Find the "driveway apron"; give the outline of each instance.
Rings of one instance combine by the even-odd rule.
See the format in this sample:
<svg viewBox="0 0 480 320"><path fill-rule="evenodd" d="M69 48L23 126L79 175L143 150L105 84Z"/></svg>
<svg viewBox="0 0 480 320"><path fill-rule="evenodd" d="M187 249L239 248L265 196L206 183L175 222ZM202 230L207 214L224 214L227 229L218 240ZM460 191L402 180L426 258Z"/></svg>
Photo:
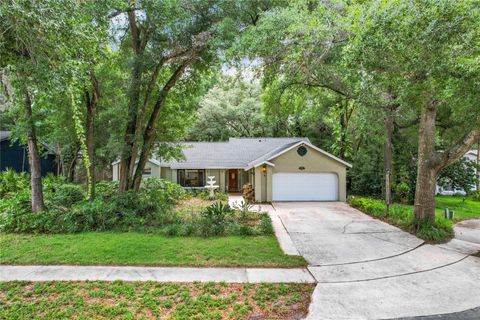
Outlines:
<svg viewBox="0 0 480 320"><path fill-rule="evenodd" d="M448 243L440 245L429 245L412 235L386 223L368 216L344 203L334 202L282 202L273 204L274 210L270 215L278 217L296 249L310 263L309 270L318 283L313 295L308 319L391 319L433 315L439 319L460 312L480 313L480 258L469 255L480 250L480 223L474 220L455 226L456 238Z"/></svg>

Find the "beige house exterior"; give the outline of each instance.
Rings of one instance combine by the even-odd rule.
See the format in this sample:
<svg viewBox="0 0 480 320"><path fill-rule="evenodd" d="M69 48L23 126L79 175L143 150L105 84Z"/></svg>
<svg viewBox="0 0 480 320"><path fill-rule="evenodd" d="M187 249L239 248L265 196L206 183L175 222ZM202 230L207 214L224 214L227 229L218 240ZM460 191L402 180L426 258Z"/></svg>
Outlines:
<svg viewBox="0 0 480 320"><path fill-rule="evenodd" d="M262 173L260 169L258 173L263 175L263 181L259 182L265 187L259 190L255 189L259 201L272 202L272 178L273 174L286 172L291 173L331 173L337 175L338 179L338 200L342 201L346 201L346 165L321 153L310 146L305 147L310 151L304 156L299 158L299 156L294 148L282 154L271 160L271 163L275 166L268 166L266 172Z"/></svg>
<svg viewBox="0 0 480 320"><path fill-rule="evenodd" d="M223 192L241 192L244 184L251 183L254 189L256 202L289 201L346 201L346 170L352 165L315 146L306 138L230 138L229 142L186 142L184 150L185 160L165 162L161 160L152 158L147 164L143 176L152 176L178 183L186 188L200 189L205 186L207 177L212 176L219 186L219 190ZM113 180L118 180L119 160L113 164Z"/></svg>

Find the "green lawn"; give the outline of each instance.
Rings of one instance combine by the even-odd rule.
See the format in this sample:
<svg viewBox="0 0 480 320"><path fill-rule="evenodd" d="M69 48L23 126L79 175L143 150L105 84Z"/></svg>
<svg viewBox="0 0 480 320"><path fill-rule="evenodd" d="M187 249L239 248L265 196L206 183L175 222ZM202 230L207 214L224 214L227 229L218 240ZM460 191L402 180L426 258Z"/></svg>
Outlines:
<svg viewBox="0 0 480 320"><path fill-rule="evenodd" d="M253 267L291 267L306 266L306 262L302 257L284 255L274 236L239 237L235 236L208 238L188 237L168 237L154 234L138 233L91 232L91 233L48 235L0 234L0 264L61 264L84 265L130 265L161 266L193 266L210 267L215 266L234 267L238 266Z"/></svg>
<svg viewBox="0 0 480 320"><path fill-rule="evenodd" d="M306 316L314 285L308 284L236 284L214 283L190 283L124 282L107 282L0 282L0 319L197 319L299 319Z"/></svg>
<svg viewBox="0 0 480 320"><path fill-rule="evenodd" d="M353 196L348 199L349 204L372 216L383 220L389 223L397 226L407 231L415 234L426 241L438 243L448 241L454 234L451 221L444 219L444 211L446 207L455 212L455 222L467 219L480 219L480 202L469 199L468 198L443 196L436 197L436 218L434 223L430 222L422 225L417 224L413 218L413 205L397 204L394 205L389 216L386 215L386 206L384 201L380 199Z"/></svg>
<svg viewBox="0 0 480 320"><path fill-rule="evenodd" d="M447 208L455 212L455 220L458 221L470 219L480 219L480 202L476 201L466 198L454 196L436 196L436 211L437 215L444 216L444 209Z"/></svg>
<svg viewBox="0 0 480 320"><path fill-rule="evenodd" d="M436 196L436 215L439 217L444 217L444 211L446 207L455 212L455 221L460 221L470 219L480 219L480 201L474 201L468 198L461 197L455 196ZM407 208L411 208L413 211L413 205L396 204L396 205Z"/></svg>

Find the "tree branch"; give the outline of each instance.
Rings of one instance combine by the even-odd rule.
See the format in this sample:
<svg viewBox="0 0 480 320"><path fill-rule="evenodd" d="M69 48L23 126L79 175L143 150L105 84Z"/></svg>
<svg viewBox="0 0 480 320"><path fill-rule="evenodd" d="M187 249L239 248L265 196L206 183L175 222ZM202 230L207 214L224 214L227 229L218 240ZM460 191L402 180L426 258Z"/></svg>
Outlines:
<svg viewBox="0 0 480 320"><path fill-rule="evenodd" d="M443 152L437 152L434 157L434 161L433 162L436 168L437 172L448 166L452 164L462 157L465 153L469 151L475 142L480 141L480 128L472 130L466 134L455 143L449 148Z"/></svg>

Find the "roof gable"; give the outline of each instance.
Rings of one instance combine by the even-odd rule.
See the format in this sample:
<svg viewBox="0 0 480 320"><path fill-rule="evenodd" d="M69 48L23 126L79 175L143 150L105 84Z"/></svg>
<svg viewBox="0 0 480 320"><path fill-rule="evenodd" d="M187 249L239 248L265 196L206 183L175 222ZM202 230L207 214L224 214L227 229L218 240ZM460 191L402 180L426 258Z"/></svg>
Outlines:
<svg viewBox="0 0 480 320"><path fill-rule="evenodd" d="M322 154L350 168L353 166L349 163L315 146L308 141L298 141L298 142L291 144L286 145L278 150L274 150L265 156L257 159L251 162L247 168L257 167L262 164L270 161L291 150L302 145L305 145Z"/></svg>
<svg viewBox="0 0 480 320"><path fill-rule="evenodd" d="M0 142L6 141L11 139L12 133L11 135L11 131L0 131ZM40 141L39 143L44 147L48 155L49 154L56 154L56 152L55 148L48 144L44 142ZM21 144L20 142L17 143Z"/></svg>

